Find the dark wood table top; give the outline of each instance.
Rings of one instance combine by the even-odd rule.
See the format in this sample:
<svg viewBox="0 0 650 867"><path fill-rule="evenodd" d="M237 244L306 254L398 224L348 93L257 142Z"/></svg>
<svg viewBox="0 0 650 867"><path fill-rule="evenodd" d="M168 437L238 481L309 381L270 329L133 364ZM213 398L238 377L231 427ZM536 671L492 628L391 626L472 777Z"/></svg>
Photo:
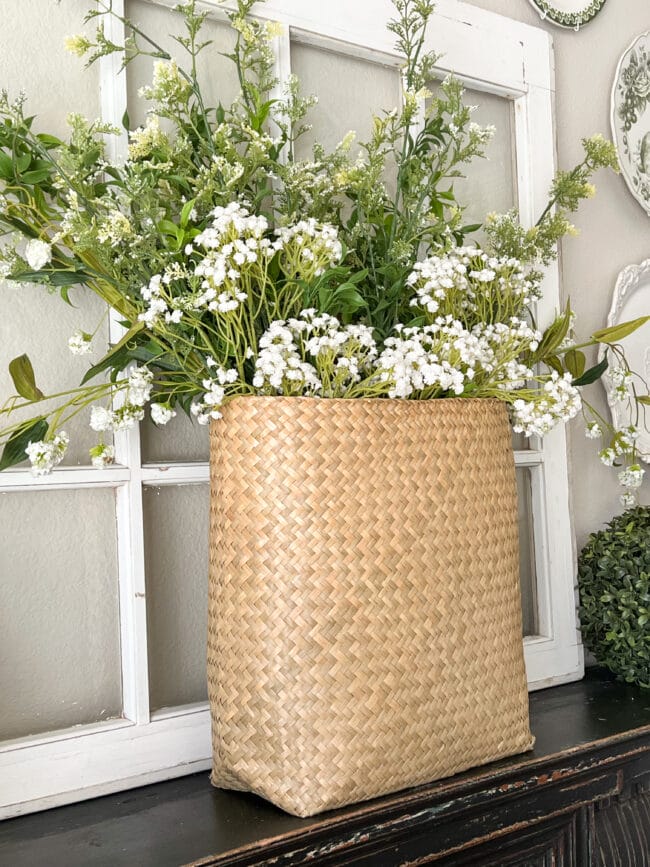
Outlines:
<svg viewBox="0 0 650 867"><path fill-rule="evenodd" d="M424 811L442 816L451 809L467 809L491 791L502 792L511 787L540 786L552 774L561 774L557 759L561 756L569 774L574 756L592 755L622 749L633 739L650 737L650 693L616 682L606 674L595 669L581 682L540 691L531 695L531 724L537 739L534 751L444 780L383 798L306 819L291 817L256 796L217 790L210 786L207 772L14 819L0 823L0 865L33 867L63 865L70 867L176 867L192 863L213 864L247 863L284 851L278 863L291 863L286 854L288 842L307 857L311 846L313 852L324 851L328 840L363 834L391 823L407 822Z"/></svg>

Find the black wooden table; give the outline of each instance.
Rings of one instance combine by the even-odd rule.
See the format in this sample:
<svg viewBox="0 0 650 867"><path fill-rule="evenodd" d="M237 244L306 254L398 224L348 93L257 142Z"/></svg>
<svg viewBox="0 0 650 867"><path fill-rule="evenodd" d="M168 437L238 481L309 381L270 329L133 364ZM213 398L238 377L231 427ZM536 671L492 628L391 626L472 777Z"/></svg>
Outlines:
<svg viewBox="0 0 650 867"><path fill-rule="evenodd" d="M432 863L447 865L571 865L613 867L650 867L650 693L614 682L604 674L592 671L585 681L532 694L531 719L537 742L534 752L443 781L309 819L292 818L254 796L213 790L205 773L4 822L0 826L0 864L9 867L178 867L185 864L234 865L354 864L375 866Z"/></svg>

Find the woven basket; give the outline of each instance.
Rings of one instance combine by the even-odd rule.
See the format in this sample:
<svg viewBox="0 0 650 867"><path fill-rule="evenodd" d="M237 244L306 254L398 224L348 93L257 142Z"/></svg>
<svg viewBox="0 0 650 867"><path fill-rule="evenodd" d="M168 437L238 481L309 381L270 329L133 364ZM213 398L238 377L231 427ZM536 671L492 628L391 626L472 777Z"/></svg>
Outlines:
<svg viewBox="0 0 650 867"><path fill-rule="evenodd" d="M291 813L304 816L437 779L532 747L522 644L515 475L506 410L500 401L466 399L423 401L245 397L230 402L211 430L211 521L208 674L213 733L213 785L255 792Z"/></svg>

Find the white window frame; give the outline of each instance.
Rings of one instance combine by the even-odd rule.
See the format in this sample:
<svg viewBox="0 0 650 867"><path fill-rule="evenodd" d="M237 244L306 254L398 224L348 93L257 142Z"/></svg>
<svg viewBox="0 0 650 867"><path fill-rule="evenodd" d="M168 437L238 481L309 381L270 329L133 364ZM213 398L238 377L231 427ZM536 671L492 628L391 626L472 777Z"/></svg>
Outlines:
<svg viewBox="0 0 650 867"><path fill-rule="evenodd" d="M210 763L210 723L207 705L200 704L150 712L149 699L142 486L207 483L209 476L207 463L142 464L138 430L116 434L116 465L104 469L61 467L48 477L33 479L27 471L17 470L0 474L0 492L113 487L116 492L122 676L124 718L0 743L0 819L206 769ZM438 64L441 72L453 71L469 86L514 100L514 141L517 163L518 204L523 223L530 224L544 207L555 166L553 119L554 81L551 38L543 31L454 0L439 0L429 31L429 48L445 52ZM574 566L565 433L560 429L515 455L516 465L530 468L533 502L539 635L525 638L525 656L531 690L579 678L583 671L583 656L575 619ZM389 0L270 0L260 8L260 16L283 23L283 32L275 41L277 76L284 82L290 73L291 41L343 53L397 69L402 62L384 25L393 12ZM100 73L103 118L119 125L126 106L126 80L115 57L103 58ZM538 315L542 325L549 322L560 305L559 269L555 265L548 269ZM206 0L201 4L220 20L225 16L217 0ZM120 24L113 21L106 35L119 43L124 33ZM172 7L177 0L147 0L157 5ZM124 153L125 139L120 139L112 156ZM119 324L111 323L111 338L118 338ZM118 12L124 0L112 0Z"/></svg>

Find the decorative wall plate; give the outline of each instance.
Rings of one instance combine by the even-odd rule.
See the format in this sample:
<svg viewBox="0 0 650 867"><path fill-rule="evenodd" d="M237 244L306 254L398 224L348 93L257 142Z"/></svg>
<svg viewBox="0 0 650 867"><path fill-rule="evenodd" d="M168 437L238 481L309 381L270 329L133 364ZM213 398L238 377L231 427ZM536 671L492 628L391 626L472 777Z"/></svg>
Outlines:
<svg viewBox="0 0 650 867"><path fill-rule="evenodd" d="M650 30L636 38L621 56L614 79L611 98L611 121L613 138L617 148L622 174L632 194L648 214L650 214Z"/></svg>
<svg viewBox="0 0 650 867"><path fill-rule="evenodd" d="M542 18L562 27L572 28L576 31L595 17L605 4L606 0L529 0L537 10Z"/></svg>
<svg viewBox="0 0 650 867"><path fill-rule="evenodd" d="M610 326L647 315L650 311L650 258L637 265L631 265L624 268L617 278L607 323ZM624 343L626 355L631 369L642 376L646 382L650 381L650 342L647 325L626 338ZM633 423L634 419L629 418L626 406L620 403L610 404L613 424L618 428ZM644 428L641 418L638 446L641 459L650 464L650 432ZM608 392L609 386L606 373L602 381ZM603 351L601 347L600 355L602 359Z"/></svg>

